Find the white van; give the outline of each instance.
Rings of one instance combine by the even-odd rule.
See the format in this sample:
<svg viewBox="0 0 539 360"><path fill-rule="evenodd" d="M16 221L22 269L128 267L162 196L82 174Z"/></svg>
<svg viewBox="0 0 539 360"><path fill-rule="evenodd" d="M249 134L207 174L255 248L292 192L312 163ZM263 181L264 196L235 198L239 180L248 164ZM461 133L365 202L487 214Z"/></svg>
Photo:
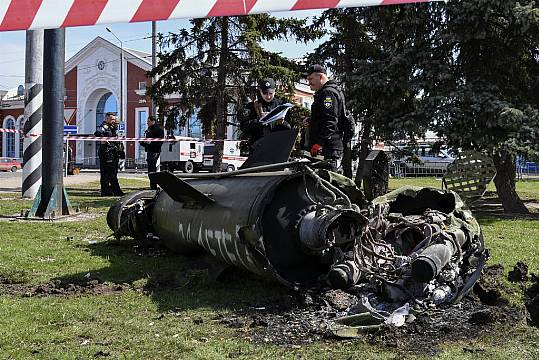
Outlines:
<svg viewBox="0 0 539 360"><path fill-rule="evenodd" d="M164 142L162 145L160 158L161 170L165 171L166 170L171 171L180 170L190 174L201 169L203 165L203 159L204 143L198 139L185 137L176 137L177 141L171 142Z"/></svg>
<svg viewBox="0 0 539 360"><path fill-rule="evenodd" d="M234 171L240 168L247 159L247 154L243 154L241 150L241 141L237 140L224 140L223 155L221 170L226 171ZM213 158L215 151L215 145L213 142L209 142L204 145L204 158L203 169L206 170L211 171L213 167Z"/></svg>

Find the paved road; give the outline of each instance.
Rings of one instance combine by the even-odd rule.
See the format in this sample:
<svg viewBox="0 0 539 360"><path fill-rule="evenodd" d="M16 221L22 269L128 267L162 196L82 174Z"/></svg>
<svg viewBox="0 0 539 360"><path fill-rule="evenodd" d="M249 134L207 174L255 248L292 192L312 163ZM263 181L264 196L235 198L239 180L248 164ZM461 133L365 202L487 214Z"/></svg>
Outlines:
<svg viewBox="0 0 539 360"><path fill-rule="evenodd" d="M0 192L21 192L22 176L22 171L18 171L14 173L8 172L0 172ZM85 171L77 175L64 177L64 185L69 186L86 183L94 181L99 181L99 172L95 171ZM119 173L119 178L142 178L148 175L144 173Z"/></svg>

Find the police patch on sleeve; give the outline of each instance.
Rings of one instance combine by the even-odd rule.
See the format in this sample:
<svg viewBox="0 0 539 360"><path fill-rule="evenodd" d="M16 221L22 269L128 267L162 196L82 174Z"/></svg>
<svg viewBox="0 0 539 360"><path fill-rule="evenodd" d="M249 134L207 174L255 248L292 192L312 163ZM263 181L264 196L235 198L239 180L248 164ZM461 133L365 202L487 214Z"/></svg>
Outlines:
<svg viewBox="0 0 539 360"><path fill-rule="evenodd" d="M328 109L329 109L333 106L333 102L331 97L326 97L324 100L324 106Z"/></svg>

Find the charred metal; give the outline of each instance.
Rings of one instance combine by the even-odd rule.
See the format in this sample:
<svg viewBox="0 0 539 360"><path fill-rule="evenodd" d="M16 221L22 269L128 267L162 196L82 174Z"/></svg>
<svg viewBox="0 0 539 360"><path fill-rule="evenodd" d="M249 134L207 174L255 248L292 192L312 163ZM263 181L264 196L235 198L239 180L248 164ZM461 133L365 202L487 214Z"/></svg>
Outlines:
<svg viewBox="0 0 539 360"><path fill-rule="evenodd" d="M272 278L293 289L302 290L342 289L358 298L357 306L349 311L349 315L369 313L369 319L399 325L412 307L432 307L459 301L468 293L479 278L488 255L478 223L456 193L437 189L405 187L374 199L370 204L365 204L359 190L347 179L320 169L305 159L291 162L275 163L259 163L249 168L224 174L201 174L182 179L166 172L150 174L163 190L137 192L126 195L110 208L106 221L117 237L130 236L146 244L158 243L181 254L210 254L219 262ZM338 323L336 333L350 326Z"/></svg>

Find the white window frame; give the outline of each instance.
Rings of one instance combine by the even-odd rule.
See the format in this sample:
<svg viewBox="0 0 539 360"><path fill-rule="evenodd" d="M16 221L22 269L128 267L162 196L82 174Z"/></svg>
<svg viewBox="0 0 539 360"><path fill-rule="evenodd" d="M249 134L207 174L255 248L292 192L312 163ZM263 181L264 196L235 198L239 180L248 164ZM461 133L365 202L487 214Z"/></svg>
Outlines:
<svg viewBox="0 0 539 360"><path fill-rule="evenodd" d="M140 134L139 116L139 112L140 113L145 111L147 113L148 117L150 116L149 107L139 107L135 108L135 137L144 137L144 134ZM145 159L140 159L139 156L140 142L138 141L136 142L135 143L135 162L139 161L137 160L145 161Z"/></svg>
<svg viewBox="0 0 539 360"><path fill-rule="evenodd" d="M16 157L18 150L17 148L18 144L17 140L18 138L16 132L15 134L11 133L2 133L2 155L3 157L7 157L7 138L8 134L12 134L14 139L15 145L15 156L13 157ZM17 129L17 120L14 116L8 115L3 119L2 124L2 128L6 129L7 122L12 119L13 123L14 129Z"/></svg>

